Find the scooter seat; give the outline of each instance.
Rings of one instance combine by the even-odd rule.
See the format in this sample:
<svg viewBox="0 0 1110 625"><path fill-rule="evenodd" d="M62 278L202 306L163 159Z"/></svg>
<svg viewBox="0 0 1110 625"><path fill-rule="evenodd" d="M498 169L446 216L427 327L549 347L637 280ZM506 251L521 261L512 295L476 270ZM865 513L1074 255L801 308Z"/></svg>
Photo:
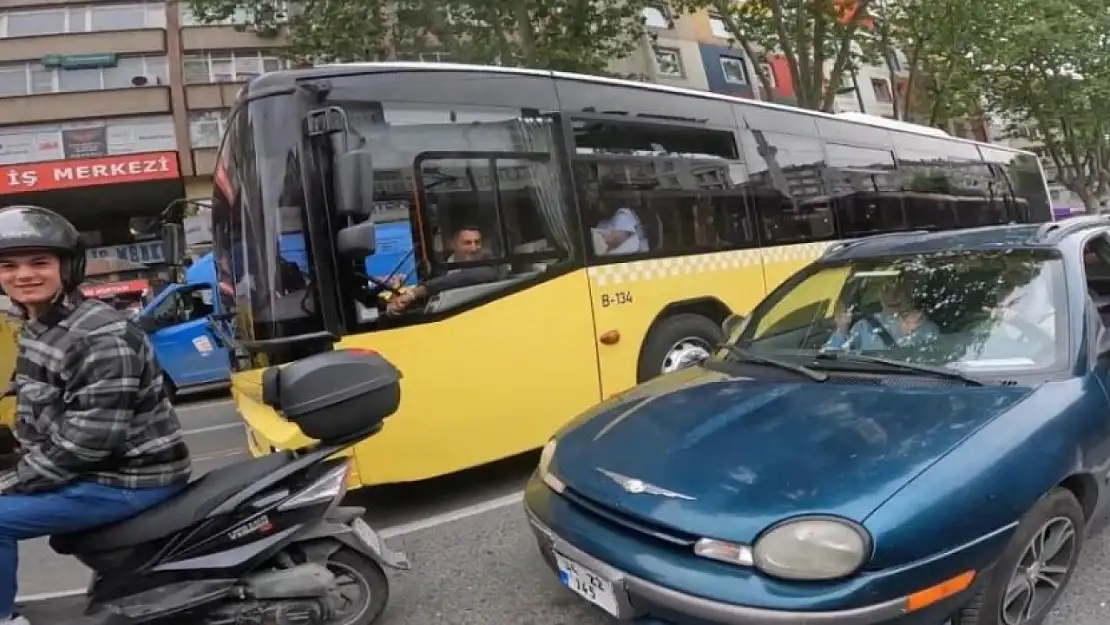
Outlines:
<svg viewBox="0 0 1110 625"><path fill-rule="evenodd" d="M275 472L294 459L292 452L282 451L215 469L192 481L177 495L135 516L116 523L74 533L56 535L50 538L50 546L59 554L102 553L123 549L164 538L199 522L223 502L248 486Z"/></svg>

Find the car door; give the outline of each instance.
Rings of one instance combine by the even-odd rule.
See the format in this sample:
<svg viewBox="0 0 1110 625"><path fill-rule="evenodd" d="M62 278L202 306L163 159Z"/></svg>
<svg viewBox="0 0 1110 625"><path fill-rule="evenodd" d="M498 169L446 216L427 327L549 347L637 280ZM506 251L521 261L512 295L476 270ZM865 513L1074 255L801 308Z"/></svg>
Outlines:
<svg viewBox="0 0 1110 625"><path fill-rule="evenodd" d="M210 311L198 310L193 301L195 295L202 298L207 291L211 302L211 286L207 284L194 285L174 285L166 289L160 296L143 314L150 315L147 324L159 363L178 389L226 381L229 377L228 354L227 349L213 331Z"/></svg>
<svg viewBox="0 0 1110 625"><path fill-rule="evenodd" d="M1110 466L1110 355L1096 355L1092 373L1101 390L1096 399L1087 399L1099 405L1091 407L1091 416L1084 423L1084 437L1087 443L1085 464L1091 469L1100 473L1096 476L1100 492L1098 508L1094 515L1104 519L1110 511L1110 489L1106 486L1110 478L1110 471L1105 467ZM1082 257L1085 285L1076 285L1086 290L1088 313L1083 321L1088 325L1088 349L1097 350L1100 335L1110 332L1110 237L1106 231L1087 238L1083 246Z"/></svg>

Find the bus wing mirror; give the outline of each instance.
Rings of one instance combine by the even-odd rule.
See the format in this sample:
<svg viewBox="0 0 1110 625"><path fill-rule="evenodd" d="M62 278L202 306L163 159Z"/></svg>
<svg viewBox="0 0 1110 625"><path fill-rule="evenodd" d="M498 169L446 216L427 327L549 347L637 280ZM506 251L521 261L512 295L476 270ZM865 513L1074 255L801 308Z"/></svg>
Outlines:
<svg viewBox="0 0 1110 625"><path fill-rule="evenodd" d="M374 253L376 249L376 237L375 224L371 221L367 221L340 229L337 235L337 249L342 256L351 260L360 261Z"/></svg>
<svg viewBox="0 0 1110 625"><path fill-rule="evenodd" d="M355 149L342 154L337 161L335 177L336 184L337 212L342 216L370 216L373 208L373 192L374 172L372 154L367 150Z"/></svg>
<svg viewBox="0 0 1110 625"><path fill-rule="evenodd" d="M162 243L164 260L168 265L176 267L180 265L184 256L186 243L184 228L181 224L167 223L162 226Z"/></svg>

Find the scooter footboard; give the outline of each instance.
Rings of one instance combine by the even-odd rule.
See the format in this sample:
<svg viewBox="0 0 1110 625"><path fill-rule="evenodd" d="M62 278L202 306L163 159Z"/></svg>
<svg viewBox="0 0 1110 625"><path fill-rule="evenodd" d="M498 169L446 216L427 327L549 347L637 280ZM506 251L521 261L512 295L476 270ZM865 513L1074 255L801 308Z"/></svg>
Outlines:
<svg viewBox="0 0 1110 625"><path fill-rule="evenodd" d="M402 552L391 550L377 533L361 518L365 512L364 508L351 506L347 507L340 506L332 509L322 521L298 535L294 541L299 544L317 546L326 550L326 546L321 544L322 539L331 539L372 558L381 565L400 570L409 570L411 566L406 555ZM325 561L330 552L318 554Z"/></svg>
<svg viewBox="0 0 1110 625"><path fill-rule="evenodd" d="M88 616L99 618L112 625L127 625L133 623L147 623L154 619L159 619L187 612L206 605L224 601L238 581L234 579L210 579L186 581L170 584L125 597L101 602L91 602L86 612Z"/></svg>

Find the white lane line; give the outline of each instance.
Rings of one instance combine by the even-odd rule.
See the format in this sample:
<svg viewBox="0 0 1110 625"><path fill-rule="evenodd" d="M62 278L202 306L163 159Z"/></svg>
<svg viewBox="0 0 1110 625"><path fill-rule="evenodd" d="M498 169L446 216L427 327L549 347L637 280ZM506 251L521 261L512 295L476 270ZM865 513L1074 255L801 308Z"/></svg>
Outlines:
<svg viewBox="0 0 1110 625"><path fill-rule="evenodd" d="M523 490L492 499L465 506L415 521L388 526L378 532L384 538L392 538L409 534L464 520L482 514L518 504L523 501ZM86 588L19 596L15 599L17 604L23 604L69 598L86 595Z"/></svg>
<svg viewBox="0 0 1110 625"><path fill-rule="evenodd" d="M177 412L196 411L201 411L219 407L224 407L224 405L233 405L231 399L222 399L220 400L208 400L201 402L194 402L186 404L175 404L174 408Z"/></svg>
<svg viewBox="0 0 1110 625"><path fill-rule="evenodd" d="M523 499L523 490L500 497L465 506L443 513L424 518L416 521L390 526L379 531L380 535L384 538L390 538L404 535L464 520L468 518L520 503Z"/></svg>
<svg viewBox="0 0 1110 625"><path fill-rule="evenodd" d="M231 423L208 426L197 428L186 428L182 430L182 433L187 436L226 430L235 429L243 431L245 427L243 423L235 422L237 423Z"/></svg>

